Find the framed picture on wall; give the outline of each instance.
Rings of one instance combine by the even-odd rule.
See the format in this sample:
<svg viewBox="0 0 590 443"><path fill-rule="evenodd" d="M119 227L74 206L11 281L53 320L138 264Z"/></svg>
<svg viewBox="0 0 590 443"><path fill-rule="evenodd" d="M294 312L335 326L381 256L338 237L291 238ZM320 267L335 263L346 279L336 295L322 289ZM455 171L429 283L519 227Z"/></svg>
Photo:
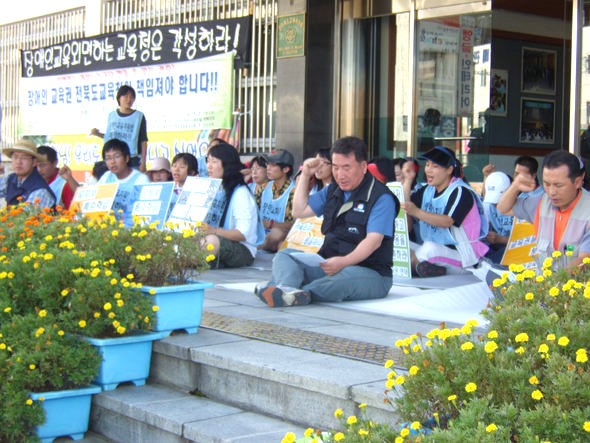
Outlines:
<svg viewBox="0 0 590 443"><path fill-rule="evenodd" d="M532 98L521 98L520 126L519 139L520 143L541 144L553 144L555 139L555 100L547 100Z"/></svg>
<svg viewBox="0 0 590 443"><path fill-rule="evenodd" d="M489 115L500 116L507 116L507 105L508 83L508 70L492 69L491 71L490 98Z"/></svg>
<svg viewBox="0 0 590 443"><path fill-rule="evenodd" d="M557 64L557 52L554 50L548 50L536 48L522 47L522 54L521 67L522 77L521 88L522 92L538 94L555 94L556 90Z"/></svg>

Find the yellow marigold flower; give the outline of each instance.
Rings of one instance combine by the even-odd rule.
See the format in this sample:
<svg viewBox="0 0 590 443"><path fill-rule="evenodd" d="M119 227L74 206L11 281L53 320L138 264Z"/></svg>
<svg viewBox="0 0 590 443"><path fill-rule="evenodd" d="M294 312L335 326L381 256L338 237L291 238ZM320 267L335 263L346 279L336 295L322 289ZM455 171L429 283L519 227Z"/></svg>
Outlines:
<svg viewBox="0 0 590 443"><path fill-rule="evenodd" d="M384 365L385 368L389 368L393 366L394 362L394 361L390 359L391 360L387 360Z"/></svg>
<svg viewBox="0 0 590 443"><path fill-rule="evenodd" d="M560 291L559 288L555 287L551 287L553 288L550 288L549 293L550 296L555 297L558 295L559 295Z"/></svg>
<svg viewBox="0 0 590 443"><path fill-rule="evenodd" d="M87 327L86 326L86 321L84 320L80 320L78 323L81 328Z"/></svg>
<svg viewBox="0 0 590 443"><path fill-rule="evenodd" d="M30 261L31 259L32 258L28 256L24 256L22 259L23 263L26 263Z"/></svg>
<svg viewBox="0 0 590 443"><path fill-rule="evenodd" d="M112 285L116 285L118 281L116 281L118 280L114 278L110 280L110 284Z"/></svg>
<svg viewBox="0 0 590 443"><path fill-rule="evenodd" d="M405 381L405 377L400 375L401 376L398 376L395 380L395 384L397 384L402 385Z"/></svg>
<svg viewBox="0 0 590 443"><path fill-rule="evenodd" d="M39 311L38 315L43 318L44 317L46 317L47 313L47 311L43 309Z"/></svg>
<svg viewBox="0 0 590 443"><path fill-rule="evenodd" d="M525 294L525 299L528 300L533 300L534 298L534 294L530 292L529 292Z"/></svg>
<svg viewBox="0 0 590 443"><path fill-rule="evenodd" d="M415 366L410 367L409 371L410 375L416 375L418 373L419 369L419 367L414 365Z"/></svg>
<svg viewBox="0 0 590 443"><path fill-rule="evenodd" d="M29 367L30 370L32 370L36 369L36 365L34 364L30 364Z"/></svg>
<svg viewBox="0 0 590 443"><path fill-rule="evenodd" d="M496 425L493 423L486 427L486 432L490 433L494 432L498 429Z"/></svg>
<svg viewBox="0 0 590 443"><path fill-rule="evenodd" d="M295 434L292 432L288 432L284 437L282 440L282 443L291 443L295 442L296 438Z"/></svg>
<svg viewBox="0 0 590 443"><path fill-rule="evenodd" d="M396 436L394 443L403 443L404 441L403 437L398 436L397 438Z"/></svg>
<svg viewBox="0 0 590 443"><path fill-rule="evenodd" d="M68 289L64 289L61 291L61 295L64 296L68 295L69 291Z"/></svg>
<svg viewBox="0 0 590 443"><path fill-rule="evenodd" d="M32 398L31 400L30 398L26 400L26 405L32 405L33 403Z"/></svg>
<svg viewBox="0 0 590 443"><path fill-rule="evenodd" d="M308 438L313 434L314 430L313 428L307 428L305 432L304 431L304 435L307 439Z"/></svg>
<svg viewBox="0 0 590 443"><path fill-rule="evenodd" d="M474 345L472 342L466 342L461 345L461 349L465 351L465 350L469 350L473 349Z"/></svg>
<svg viewBox="0 0 590 443"><path fill-rule="evenodd" d="M524 276L521 272L521 274L517 274L515 275L515 279L517 282L521 282L524 281Z"/></svg>
<svg viewBox="0 0 590 443"><path fill-rule="evenodd" d="M412 429L417 430L421 428L421 424L417 421L414 421L410 426Z"/></svg>
<svg viewBox="0 0 590 443"><path fill-rule="evenodd" d="M549 341L555 341L556 339L556 335L551 333L547 335L546 340Z"/></svg>
<svg viewBox="0 0 590 443"><path fill-rule="evenodd" d="M126 277L128 280L132 280L134 279L134 275L130 273L131 274L127 274Z"/></svg>
<svg viewBox="0 0 590 443"><path fill-rule="evenodd" d="M451 402L456 400L457 396L453 394L448 396L448 401L452 401Z"/></svg>
<svg viewBox="0 0 590 443"><path fill-rule="evenodd" d="M588 360L588 358L587 353L585 349L578 349L576 352L576 362L583 363L587 362Z"/></svg>
<svg viewBox="0 0 590 443"><path fill-rule="evenodd" d="M563 254L559 251L553 251L552 253L552 257L557 258L561 256Z"/></svg>
<svg viewBox="0 0 590 443"><path fill-rule="evenodd" d="M45 331L45 329L41 327L35 332L36 337L37 336L38 337L44 333Z"/></svg>
<svg viewBox="0 0 590 443"><path fill-rule="evenodd" d="M6 349L6 344L4 343L0 343L0 350L2 350Z"/></svg>
<svg viewBox="0 0 590 443"><path fill-rule="evenodd" d="M568 337L564 336L563 336L559 338L557 343L558 343L559 346L563 346L564 347L568 345L569 344L569 340Z"/></svg>
<svg viewBox="0 0 590 443"><path fill-rule="evenodd" d="M156 312L160 309L159 308L157 305L153 305L155 306L152 306L152 310L155 312Z"/></svg>
<svg viewBox="0 0 590 443"><path fill-rule="evenodd" d="M528 381L530 382L528 383L535 385L539 384L539 381L537 377L535 376L531 376Z"/></svg>
<svg viewBox="0 0 590 443"><path fill-rule="evenodd" d="M120 326L120 322L116 320L112 322L112 324L114 328L118 328Z"/></svg>
<svg viewBox="0 0 590 443"><path fill-rule="evenodd" d="M534 279L538 282L542 282L544 281L544 277L540 275L539 275Z"/></svg>
<svg viewBox="0 0 590 443"><path fill-rule="evenodd" d="M504 283L502 279L497 278L493 280L492 284L494 288L496 288L500 287Z"/></svg>
<svg viewBox="0 0 590 443"><path fill-rule="evenodd" d="M469 392L473 392L477 390L477 386L475 383L471 382L469 383L467 383L465 387L465 391L471 393Z"/></svg>
<svg viewBox="0 0 590 443"><path fill-rule="evenodd" d="M4 307L4 312L7 313L9 313L11 311L11 307L6 307L5 309Z"/></svg>
<svg viewBox="0 0 590 443"><path fill-rule="evenodd" d="M349 416L347 419L347 424L351 425L357 423L357 419L356 416L352 415L354 416Z"/></svg>
<svg viewBox="0 0 590 443"><path fill-rule="evenodd" d="M345 437L343 433L341 432L339 432L334 435L334 440L336 441L340 441L344 439Z"/></svg>
<svg viewBox="0 0 590 443"><path fill-rule="evenodd" d="M118 299L120 300L117 300L117 306L120 307L124 306L124 301L122 299Z"/></svg>
<svg viewBox="0 0 590 443"><path fill-rule="evenodd" d="M421 350L421 345L419 344L417 344L413 346L412 350L413 352L417 352Z"/></svg>
<svg viewBox="0 0 590 443"><path fill-rule="evenodd" d="M117 333L121 335L125 333L126 329L125 327L121 326L120 325L117 329Z"/></svg>
<svg viewBox="0 0 590 443"><path fill-rule="evenodd" d="M366 403L362 403L358 405L358 408L362 409L366 407L367 406Z"/></svg>
<svg viewBox="0 0 590 443"><path fill-rule="evenodd" d="M433 344L432 340L428 340L425 344L426 346L431 347Z"/></svg>
<svg viewBox="0 0 590 443"><path fill-rule="evenodd" d="M395 384L395 381L391 379L388 379L385 384L387 389L391 389Z"/></svg>
<svg viewBox="0 0 590 443"><path fill-rule="evenodd" d="M408 428L404 428L400 431L400 435L403 437L407 437L410 433L410 430Z"/></svg>
<svg viewBox="0 0 590 443"><path fill-rule="evenodd" d="M369 432L362 428L360 430L359 428L358 434L362 436L370 434L369 433Z"/></svg>
<svg viewBox="0 0 590 443"><path fill-rule="evenodd" d="M590 421L585 421L583 427L586 432L590 432Z"/></svg>
<svg viewBox="0 0 590 443"><path fill-rule="evenodd" d="M63 330L59 330L58 333L59 336L63 336L65 333Z"/></svg>
<svg viewBox="0 0 590 443"><path fill-rule="evenodd" d="M107 311L112 309L112 304L109 302L108 302L103 305L103 309Z"/></svg>
<svg viewBox="0 0 590 443"><path fill-rule="evenodd" d="M467 325L463 325L460 330L462 334L467 335L471 334L472 330L472 328Z"/></svg>
<svg viewBox="0 0 590 443"><path fill-rule="evenodd" d="M515 338L515 341L518 343L523 342L527 342L529 339L528 334L524 332L523 333L519 333Z"/></svg>
<svg viewBox="0 0 590 443"><path fill-rule="evenodd" d="M215 260L215 255L211 254L207 255L205 259L207 261L205 262L210 262L214 260Z"/></svg>
<svg viewBox="0 0 590 443"><path fill-rule="evenodd" d="M210 251L214 249L214 245L210 244L207 244L207 247L206 247L208 251Z"/></svg>
<svg viewBox="0 0 590 443"><path fill-rule="evenodd" d="M484 347L485 352L489 354L489 353L493 353L498 347L495 341L492 340L492 341L487 342Z"/></svg>
<svg viewBox="0 0 590 443"><path fill-rule="evenodd" d="M552 275L552 271L548 269L547 269L543 271L543 276L546 277L550 277Z"/></svg>
<svg viewBox="0 0 590 443"><path fill-rule="evenodd" d="M110 312L108 315L109 318L111 319L115 317L116 315L114 312Z"/></svg>
<svg viewBox="0 0 590 443"><path fill-rule="evenodd" d="M124 250L128 253L131 252L132 248L132 247L128 245L129 246L126 246Z"/></svg>
<svg viewBox="0 0 590 443"><path fill-rule="evenodd" d="M171 241L172 239L172 237L168 235L168 236L165 237L166 242L167 241Z"/></svg>
<svg viewBox="0 0 590 443"><path fill-rule="evenodd" d="M119 232L117 230L113 230L111 234L114 238L115 237L118 236Z"/></svg>
<svg viewBox="0 0 590 443"><path fill-rule="evenodd" d="M531 397L536 400L540 400L544 397L542 392L540 390L536 390L531 393Z"/></svg>
<svg viewBox="0 0 590 443"><path fill-rule="evenodd" d="M487 337L491 339L499 337L498 336L498 334L496 330L491 330L493 331L489 331L489 334L488 332Z"/></svg>
<svg viewBox="0 0 590 443"><path fill-rule="evenodd" d="M150 320L149 317L146 316L144 319L145 324L146 323L149 323Z"/></svg>
<svg viewBox="0 0 590 443"><path fill-rule="evenodd" d="M93 318L100 318L101 314L98 312L94 312L93 316L95 317Z"/></svg>
<svg viewBox="0 0 590 443"><path fill-rule="evenodd" d="M339 418L343 413L342 409L339 408L335 410L334 414L335 418Z"/></svg>
<svg viewBox="0 0 590 443"><path fill-rule="evenodd" d="M588 257L584 257L583 259L583 263L586 264L590 263L590 258Z"/></svg>
<svg viewBox="0 0 590 443"><path fill-rule="evenodd" d="M544 343L539 346L538 351L540 353L547 353L549 350L548 345Z"/></svg>

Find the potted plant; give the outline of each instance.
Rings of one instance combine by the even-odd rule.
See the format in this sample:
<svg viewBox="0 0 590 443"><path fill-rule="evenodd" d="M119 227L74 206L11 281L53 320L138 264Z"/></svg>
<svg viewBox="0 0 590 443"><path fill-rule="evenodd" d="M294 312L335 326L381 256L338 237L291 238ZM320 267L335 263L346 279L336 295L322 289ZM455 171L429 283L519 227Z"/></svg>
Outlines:
<svg viewBox="0 0 590 443"><path fill-rule="evenodd" d="M167 335L176 330L184 330L190 333L196 333L201 319L205 288L212 287L212 283L193 280L193 276L209 268L208 263L216 258L210 252L213 246L203 245L204 237L203 231L199 230L200 222L196 225L194 230L186 229L179 232L174 231L175 226L169 225L159 230L156 222L145 226L138 221L132 228L122 229L112 219L107 223L103 224L101 229L93 231L95 235L85 236L81 242L89 251L100 247L106 255L113 258L121 275L131 276L130 287L150 296L157 308L156 315L157 322L153 329ZM97 226L90 221L91 228Z"/></svg>
<svg viewBox="0 0 590 443"><path fill-rule="evenodd" d="M3 381L0 387L0 415L3 425L0 429L0 441L27 441L39 438L43 441L51 441L60 436L68 436L79 440L87 430L92 394L100 392L100 387L91 385L97 374L101 359L96 348L61 329L56 318L45 310L24 315L13 314L10 309L3 309L0 314L2 326L0 330L0 372Z"/></svg>

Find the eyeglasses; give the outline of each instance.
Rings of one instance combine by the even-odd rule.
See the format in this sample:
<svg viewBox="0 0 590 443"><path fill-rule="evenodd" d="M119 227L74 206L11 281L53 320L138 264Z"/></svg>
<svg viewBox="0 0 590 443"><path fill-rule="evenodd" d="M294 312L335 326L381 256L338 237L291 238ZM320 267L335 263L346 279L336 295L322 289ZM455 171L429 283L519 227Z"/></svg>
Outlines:
<svg viewBox="0 0 590 443"><path fill-rule="evenodd" d="M105 156L104 159L105 162L116 161L118 161L122 159L124 157L120 154L116 154L112 156Z"/></svg>

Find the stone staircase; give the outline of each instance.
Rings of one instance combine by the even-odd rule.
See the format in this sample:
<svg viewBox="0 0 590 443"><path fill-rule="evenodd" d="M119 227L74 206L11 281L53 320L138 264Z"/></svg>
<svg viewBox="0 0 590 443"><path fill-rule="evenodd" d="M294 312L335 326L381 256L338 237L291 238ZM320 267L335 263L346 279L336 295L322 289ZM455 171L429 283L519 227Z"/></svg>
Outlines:
<svg viewBox="0 0 590 443"><path fill-rule="evenodd" d="M367 403L365 414L375 421L396 423L396 419L390 406L384 403L384 385L387 372L382 365L277 344L203 328L195 335L175 335L154 343L150 381L143 387L125 386L96 395L93 400L90 430L114 442L280 442L286 432L293 431L299 438L307 427L330 429L340 425L332 413L338 408L343 409L345 415L359 414L358 404Z"/></svg>

